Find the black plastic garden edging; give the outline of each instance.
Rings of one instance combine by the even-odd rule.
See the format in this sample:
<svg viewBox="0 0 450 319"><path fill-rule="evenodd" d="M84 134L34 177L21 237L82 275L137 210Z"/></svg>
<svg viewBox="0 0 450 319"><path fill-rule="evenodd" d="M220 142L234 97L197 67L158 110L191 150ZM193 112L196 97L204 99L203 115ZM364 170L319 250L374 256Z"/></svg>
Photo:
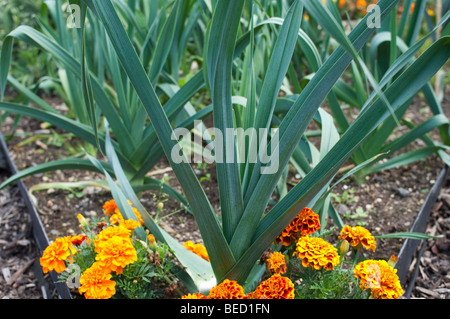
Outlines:
<svg viewBox="0 0 450 319"><path fill-rule="evenodd" d="M445 166L442 170L433 186L422 205L418 214L410 231L413 232L423 233L426 229L430 215L431 209L436 202L442 188L446 182L449 171L449 167ZM399 253L398 260L395 267L401 283L404 287L407 276L409 273L409 269L414 256L418 250L418 247L422 240L406 239ZM414 285L415 280L415 276L417 276L417 272L413 272L409 282L410 285ZM404 290L407 291L413 287L408 287Z"/></svg>
<svg viewBox="0 0 450 319"><path fill-rule="evenodd" d="M27 189L23 182L20 180L15 182L19 189L24 203L31 218L34 238L41 254L50 243L44 227L36 209L33 205ZM11 158L2 134L0 132L0 167L8 171L12 175L16 174L17 170ZM72 299L72 296L67 285L64 283L58 282L57 273L51 272L50 274L60 299ZM36 278L42 277L42 269L37 261L35 269Z"/></svg>

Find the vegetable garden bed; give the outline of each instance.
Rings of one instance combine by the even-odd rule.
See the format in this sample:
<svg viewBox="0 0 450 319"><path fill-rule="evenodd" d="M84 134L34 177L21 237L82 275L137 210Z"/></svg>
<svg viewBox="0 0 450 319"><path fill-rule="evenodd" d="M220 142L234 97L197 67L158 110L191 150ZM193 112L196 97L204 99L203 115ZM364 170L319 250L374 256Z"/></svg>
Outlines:
<svg viewBox="0 0 450 319"><path fill-rule="evenodd" d="M342 210L344 205L349 211L343 215L346 223L356 225L361 224L371 229L374 235L381 235L390 232L402 232L412 230L423 232L428 220L430 211L441 189L445 184L448 168L441 169L441 162L433 156L426 161L410 167L399 168L375 174L363 185L358 185L350 179L336 190L336 198L344 198L348 192L351 197L337 206ZM53 172L53 173L31 176L17 182L31 218L39 252L43 251L50 241L65 234L75 234L78 226L76 213L86 213L94 215L102 215L102 204L111 198L109 192L98 188L63 190L51 187L32 193L38 206L34 206L27 190L38 184L65 182L72 172ZM377 251L365 253L371 258L388 259L391 254L399 254L399 275L404 286L413 289L415 279L414 270L409 267L417 251L418 241L412 241L415 247L411 247L411 240L391 239L377 239ZM10 154L22 168L34 162L41 161L44 155L49 159L63 155L66 149L49 144L45 152L40 152L40 146L33 143L17 148L21 138L15 137L12 141L2 144L7 153L5 157L8 169L12 168L10 172L15 172L15 165ZM176 214L163 219L164 228L182 242L189 240L201 243L201 238L191 215L172 202L164 200L165 208L161 215L169 214L178 209ZM200 176L205 178L202 183L212 196L216 192L214 167L197 171ZM31 119L22 119L19 134L23 128L28 132L41 133L40 123ZM158 200L154 193L143 193L142 201L150 212L155 213ZM73 298L65 284L57 283L54 294L60 298ZM97 177L95 173L83 173L72 171L77 180L91 180ZM170 176L171 172L166 169L165 163L161 161L160 174ZM399 193L399 189L410 188L408 196ZM364 206L364 214L358 217L358 210ZM74 191L81 192L78 196L71 196ZM179 229L184 229L183 234L176 235ZM406 185L397 185L400 179ZM57 280L54 273L51 280ZM43 270L38 265L38 273ZM291 179L295 183L295 175ZM427 172L424 174L416 174L420 172Z"/></svg>
<svg viewBox="0 0 450 319"><path fill-rule="evenodd" d="M381 0L373 7L352 6L344 2L290 1L254 3L246 1L174 1L160 8L160 2L82 1L72 6L59 1L41 6L40 27L20 26L5 35L0 56L0 104L2 127L8 135L8 175L21 172L1 184L2 188L21 178L20 190L31 217L40 254L47 245L40 262L44 272L74 270L85 298L115 298L149 299L176 296L215 299L285 299L304 298L397 298L404 293L393 268L400 252L399 273L404 284L417 244L407 239L430 238L409 230L423 231L446 179L450 136L445 91L448 81L440 76L448 60L450 0L436 6L436 18L432 18L426 1ZM53 62L36 86L25 86L14 77L17 42L37 48ZM60 11L75 8L75 23L70 25ZM72 297L66 286L55 282L60 299ZM56 106L40 96L42 87L56 96ZM410 281L413 288L421 261L420 252ZM19 95L4 100L10 85ZM59 276L64 282L72 273ZM5 269L6 282L12 280Z"/></svg>

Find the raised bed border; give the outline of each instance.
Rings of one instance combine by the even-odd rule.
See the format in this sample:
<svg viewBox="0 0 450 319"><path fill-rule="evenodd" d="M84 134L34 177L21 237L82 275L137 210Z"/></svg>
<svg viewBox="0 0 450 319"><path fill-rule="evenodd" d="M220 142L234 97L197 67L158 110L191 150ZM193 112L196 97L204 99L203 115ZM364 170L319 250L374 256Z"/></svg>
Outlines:
<svg viewBox="0 0 450 319"><path fill-rule="evenodd" d="M45 249L50 243L44 227L35 206L33 205L27 189L23 182L20 180L15 182L20 191L22 198L31 218L34 238L41 255ZM17 174L17 169L11 158L6 144L2 134L0 132L0 167L8 170L11 175ZM72 299L72 296L67 285L61 282L58 282L58 277L56 273L52 271L50 275L57 291L59 299ZM38 281L40 281L42 286L46 286L43 279L43 270L39 263L39 260L36 260L34 266L34 272Z"/></svg>
<svg viewBox="0 0 450 319"><path fill-rule="evenodd" d="M449 166L445 166L442 170L432 188L428 194L410 230L412 232L417 232L421 233L425 232L433 205L435 204L443 186L445 185L449 172ZM418 252L418 248L422 240L406 239L399 253L398 260L395 267L401 283L403 287L406 282L405 282L409 273L409 268L413 259L415 254L418 253L419 259L423 250L422 248L420 253ZM417 275L417 271L412 271L411 278L409 278L409 286L404 290L407 292L406 297L409 298L409 294L413 287Z"/></svg>
<svg viewBox="0 0 450 319"><path fill-rule="evenodd" d="M422 205L410 231L423 233L425 231L430 215L431 210L437 199L450 171L449 167L445 166L442 170L433 186ZM27 189L23 182L20 180L16 182L29 213L32 221L34 238L41 253L50 243L44 227L37 211L31 200ZM409 268L413 258L417 251L421 240L406 239L399 253L398 260L395 267L402 285L405 286L405 281L409 273ZM0 132L0 168L6 168L13 176L17 171L16 167L11 158L2 134ZM51 272L51 277L58 293L59 299L72 299L72 295L67 285L58 281L57 273ZM37 277L42 279L42 268L36 261L34 269ZM418 272L413 271L409 286L404 291L411 291L413 285Z"/></svg>

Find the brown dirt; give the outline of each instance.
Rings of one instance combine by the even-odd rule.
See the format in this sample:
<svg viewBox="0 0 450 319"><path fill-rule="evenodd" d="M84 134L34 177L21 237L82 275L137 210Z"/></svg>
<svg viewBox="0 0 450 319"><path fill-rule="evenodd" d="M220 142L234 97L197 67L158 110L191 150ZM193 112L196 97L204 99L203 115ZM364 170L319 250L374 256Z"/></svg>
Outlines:
<svg viewBox="0 0 450 319"><path fill-rule="evenodd" d="M35 274L38 264L39 255L37 246L33 237L30 218L22 198L18 187L14 186L0 190L0 266L1 270L0 283L0 299L34 299L51 298L56 297L56 292L51 283L51 279L49 275L45 275L43 280L39 280ZM0 170L0 183L4 181L7 177L6 172Z"/></svg>

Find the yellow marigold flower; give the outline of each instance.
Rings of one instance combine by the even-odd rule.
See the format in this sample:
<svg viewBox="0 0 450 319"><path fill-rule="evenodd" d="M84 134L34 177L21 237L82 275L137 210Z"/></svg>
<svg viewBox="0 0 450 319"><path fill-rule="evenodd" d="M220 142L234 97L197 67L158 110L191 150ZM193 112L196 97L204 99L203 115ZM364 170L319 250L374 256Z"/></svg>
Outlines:
<svg viewBox="0 0 450 319"><path fill-rule="evenodd" d="M110 280L112 276L109 271L99 264L94 262L92 266L83 272L80 277L80 282L79 293L84 295L86 299L108 299L115 294L116 290L115 289L116 282Z"/></svg>
<svg viewBox="0 0 450 319"><path fill-rule="evenodd" d="M130 240L117 236L115 236L108 240L102 244L101 250L96 256L96 261L102 266L111 271L115 271L117 274L121 274L124 267L136 261L137 259L137 253L135 249Z"/></svg>
<svg viewBox="0 0 450 319"><path fill-rule="evenodd" d="M342 229L340 233L339 239L348 241L354 249L358 249L363 246L366 250L372 249L374 252L376 248L376 243L375 239L368 230L360 226L350 227L352 226L345 225Z"/></svg>
<svg viewBox="0 0 450 319"><path fill-rule="evenodd" d="M304 208L277 238L276 241L278 245L281 242L283 246L288 246L291 244L292 240L296 241L299 233L301 237L310 235L320 228L320 217L309 208Z"/></svg>
<svg viewBox="0 0 450 319"><path fill-rule="evenodd" d="M287 269L286 261L285 260L285 256L280 252L275 252L271 254L269 258L266 262L268 270L273 274L274 273L278 274L282 274L286 273Z"/></svg>
<svg viewBox="0 0 450 319"><path fill-rule="evenodd" d="M181 299L207 299L207 297L205 297L202 293L198 293L190 294L189 292L189 294L182 296Z"/></svg>
<svg viewBox="0 0 450 319"><path fill-rule="evenodd" d="M65 262L66 260L71 261L71 255L75 254L76 249L73 245L71 240L71 236L67 236L62 238L58 238L45 249L41 258L40 259L40 263L43 269L44 273L54 270L58 273L60 273L64 271L66 267Z"/></svg>
<svg viewBox="0 0 450 319"><path fill-rule="evenodd" d="M235 281L225 279L223 282L216 286L211 289L207 299L244 299L245 295L244 291L242 286L241 286Z"/></svg>
<svg viewBox="0 0 450 319"><path fill-rule="evenodd" d="M210 261L209 258L206 248L201 244L195 244L191 241L188 241L183 244L183 246L200 257L204 259L209 262Z"/></svg>
<svg viewBox="0 0 450 319"><path fill-rule="evenodd" d="M377 261L375 260L367 260L356 265L354 271L355 277L359 279L361 289L371 289L371 296L375 299L397 299L403 294L403 290L400 284L399 278L396 274L397 270L390 266L386 261L382 260Z"/></svg>
<svg viewBox="0 0 450 319"><path fill-rule="evenodd" d="M110 239L117 236L122 238L131 240L130 235L131 237L131 231L123 226L109 226L101 231L96 237L94 241L95 249L95 250L98 254L101 250L103 243L107 242Z"/></svg>
<svg viewBox="0 0 450 319"><path fill-rule="evenodd" d="M339 264L340 258L337 252L337 249L327 242L321 238L316 237L312 237L306 236L299 239L296 245L296 249L293 255L298 255L297 259L298 258L302 259L302 265L307 268L310 264L313 269L319 270L323 268L327 270L332 270L335 266Z"/></svg>
<svg viewBox="0 0 450 319"><path fill-rule="evenodd" d="M248 294L247 297L249 299L294 299L294 285L290 279L286 277L283 277L279 274L274 274L268 279L262 282L253 293Z"/></svg>

